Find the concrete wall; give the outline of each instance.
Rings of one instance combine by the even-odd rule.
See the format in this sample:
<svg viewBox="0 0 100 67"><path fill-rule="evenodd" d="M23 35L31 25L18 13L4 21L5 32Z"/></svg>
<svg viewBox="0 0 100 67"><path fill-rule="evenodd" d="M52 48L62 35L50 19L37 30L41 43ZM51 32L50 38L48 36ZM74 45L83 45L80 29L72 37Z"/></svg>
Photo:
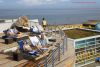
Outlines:
<svg viewBox="0 0 100 67"><path fill-rule="evenodd" d="M67 48L68 52L73 53L75 53L74 40L69 38L67 38Z"/></svg>
<svg viewBox="0 0 100 67"><path fill-rule="evenodd" d="M71 61L67 63L66 63L66 67L74 67L76 58L75 57L75 53L74 40L73 39L67 38L67 52L69 53L67 53L69 56L70 61L72 59L74 61ZM71 65L73 66L68 66L67 64L71 64L69 63L73 63Z"/></svg>

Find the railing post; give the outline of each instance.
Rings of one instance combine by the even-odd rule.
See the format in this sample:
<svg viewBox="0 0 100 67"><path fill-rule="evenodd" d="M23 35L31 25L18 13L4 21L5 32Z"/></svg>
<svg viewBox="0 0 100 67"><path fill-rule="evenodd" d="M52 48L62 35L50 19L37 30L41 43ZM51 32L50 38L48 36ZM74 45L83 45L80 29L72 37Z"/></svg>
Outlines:
<svg viewBox="0 0 100 67"><path fill-rule="evenodd" d="M45 66L43 67L47 67L47 55L45 58Z"/></svg>
<svg viewBox="0 0 100 67"><path fill-rule="evenodd" d="M54 67L54 50L52 50L52 67Z"/></svg>
<svg viewBox="0 0 100 67"><path fill-rule="evenodd" d="M60 61L60 44L58 44L58 61Z"/></svg>
<svg viewBox="0 0 100 67"><path fill-rule="evenodd" d="M64 38L64 42L66 49L65 47L66 51L67 51L68 46L67 45L67 36L65 36Z"/></svg>
<svg viewBox="0 0 100 67"><path fill-rule="evenodd" d="M65 50L64 52L65 48L64 50L65 44L65 39L63 39L63 46L62 44L63 48L62 47L63 51L63 56L64 54Z"/></svg>

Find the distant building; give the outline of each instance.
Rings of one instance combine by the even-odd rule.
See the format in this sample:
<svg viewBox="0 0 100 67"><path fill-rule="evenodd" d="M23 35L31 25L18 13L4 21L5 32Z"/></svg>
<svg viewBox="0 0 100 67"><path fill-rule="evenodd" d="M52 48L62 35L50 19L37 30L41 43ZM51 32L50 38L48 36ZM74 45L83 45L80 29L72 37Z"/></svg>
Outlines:
<svg viewBox="0 0 100 67"><path fill-rule="evenodd" d="M76 64L75 62L76 67L79 66L79 67L82 66L89 64L95 61L95 57L100 56L100 32L92 30L80 29L69 29L64 31L68 38L67 37L68 41L67 39L68 43L71 43L71 46L73 44L75 49L76 59Z"/></svg>

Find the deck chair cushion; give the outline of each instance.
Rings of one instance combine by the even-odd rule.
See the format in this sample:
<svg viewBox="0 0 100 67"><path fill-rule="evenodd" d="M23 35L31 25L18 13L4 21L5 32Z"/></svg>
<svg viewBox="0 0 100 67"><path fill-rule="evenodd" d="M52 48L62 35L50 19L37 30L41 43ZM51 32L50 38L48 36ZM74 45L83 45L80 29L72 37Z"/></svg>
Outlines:
<svg viewBox="0 0 100 67"><path fill-rule="evenodd" d="M18 41L19 48L23 50L23 43L24 45L23 40L19 40L21 41Z"/></svg>
<svg viewBox="0 0 100 67"><path fill-rule="evenodd" d="M30 40L33 46L37 46L35 45L39 44L39 39L35 36L31 37L29 37Z"/></svg>
<svg viewBox="0 0 100 67"><path fill-rule="evenodd" d="M30 51L29 54L32 55L37 55L39 53L37 51L33 50L34 51Z"/></svg>

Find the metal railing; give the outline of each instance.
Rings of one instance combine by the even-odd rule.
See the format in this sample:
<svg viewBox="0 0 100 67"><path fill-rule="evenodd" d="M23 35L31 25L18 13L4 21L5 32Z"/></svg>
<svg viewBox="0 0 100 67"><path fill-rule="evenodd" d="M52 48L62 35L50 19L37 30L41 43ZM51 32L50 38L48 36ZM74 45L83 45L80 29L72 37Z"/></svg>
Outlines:
<svg viewBox="0 0 100 67"><path fill-rule="evenodd" d="M43 59L36 62L33 61L33 62L30 62L30 61L28 62L28 66L30 66L30 67L56 67L56 65L58 65L60 62L63 62L64 59L63 57L64 57L65 55L64 55L67 50L67 40L66 39L68 38L65 36L64 31L59 29L59 30L52 30L50 33L48 32L52 37L53 33L58 34L59 36L58 38L60 39L60 42L56 42L51 45L55 46L55 48L54 48L49 52L49 55L46 56L44 56ZM63 58L63 61L62 58ZM54 37L55 38L55 37ZM60 38L59 38L60 37ZM26 65L27 65L27 64Z"/></svg>
<svg viewBox="0 0 100 67"><path fill-rule="evenodd" d="M56 64L60 62L62 55L63 57L67 48L65 47L67 46L66 37L63 31L61 30L59 30L59 35L60 33L61 37L64 37L60 39L62 40L61 43L56 43L56 48L55 48L51 50L49 55L44 58L45 59L41 61L35 66L38 67L55 67Z"/></svg>

